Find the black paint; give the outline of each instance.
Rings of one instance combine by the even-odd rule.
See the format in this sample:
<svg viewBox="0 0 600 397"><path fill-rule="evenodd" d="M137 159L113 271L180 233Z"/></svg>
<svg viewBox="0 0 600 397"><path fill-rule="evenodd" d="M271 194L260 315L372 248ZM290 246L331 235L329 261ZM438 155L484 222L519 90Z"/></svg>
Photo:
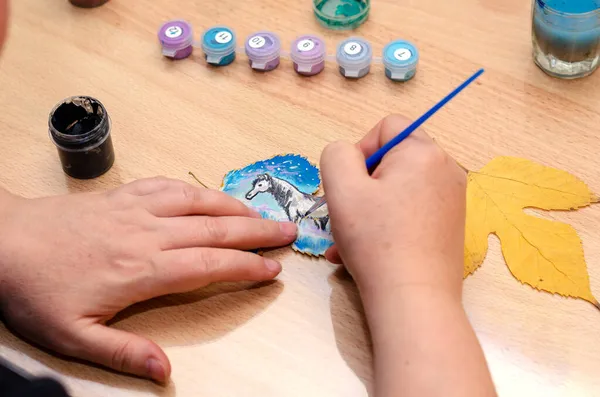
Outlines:
<svg viewBox="0 0 600 397"><path fill-rule="evenodd" d="M68 98L54 108L50 115L49 124L50 134L57 147L63 170L69 176L80 179L89 179L97 177L105 173L112 167L115 157L110 133L111 127L110 119L103 105L94 98L82 96Z"/></svg>

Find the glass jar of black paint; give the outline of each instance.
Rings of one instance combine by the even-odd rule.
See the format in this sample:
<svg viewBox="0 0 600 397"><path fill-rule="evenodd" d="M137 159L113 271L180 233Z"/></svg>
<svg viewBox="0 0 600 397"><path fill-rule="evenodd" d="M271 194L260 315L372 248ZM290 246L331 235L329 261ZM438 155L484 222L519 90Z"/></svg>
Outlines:
<svg viewBox="0 0 600 397"><path fill-rule="evenodd" d="M89 179L97 177L107 172L113 165L115 156L110 134L111 130L111 122L104 106L96 99L85 96L75 96L66 99L57 105L49 115L49 128L50 136L58 150L63 170L69 176L80 179Z"/></svg>

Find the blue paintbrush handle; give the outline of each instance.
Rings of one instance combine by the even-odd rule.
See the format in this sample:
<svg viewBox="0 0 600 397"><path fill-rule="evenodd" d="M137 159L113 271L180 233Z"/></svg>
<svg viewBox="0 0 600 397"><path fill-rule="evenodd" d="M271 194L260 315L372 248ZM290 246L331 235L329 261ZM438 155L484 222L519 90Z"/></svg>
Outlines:
<svg viewBox="0 0 600 397"><path fill-rule="evenodd" d="M432 116L441 108L471 83L485 71L481 69L468 79L462 84L423 115L398 135L391 140L366 160L366 167L371 173L375 167L391 149L400 143Z"/></svg>
<svg viewBox="0 0 600 397"><path fill-rule="evenodd" d="M403 131L383 146L376 152L366 160L366 166L369 173L372 173L376 166L391 149L400 143L432 116L441 108L446 104L465 88L469 85L483 73L485 69L481 69L473 75L444 98ZM307 212L305 216L309 215L324 205L326 202L325 196L322 196Z"/></svg>

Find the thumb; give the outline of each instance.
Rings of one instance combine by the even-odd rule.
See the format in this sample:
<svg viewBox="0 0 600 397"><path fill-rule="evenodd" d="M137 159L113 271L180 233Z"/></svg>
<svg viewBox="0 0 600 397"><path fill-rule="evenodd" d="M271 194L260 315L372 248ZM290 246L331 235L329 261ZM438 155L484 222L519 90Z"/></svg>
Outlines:
<svg viewBox="0 0 600 397"><path fill-rule="evenodd" d="M161 382L165 382L170 376L171 368L168 358L159 346L147 339L131 333L111 328L95 322L75 337L81 346L76 355L79 358L111 368L117 371L131 374Z"/></svg>
<svg viewBox="0 0 600 397"><path fill-rule="evenodd" d="M325 257L329 262L334 264L341 265L343 264L343 261L340 255L336 245L332 245L325 253Z"/></svg>
<svg viewBox="0 0 600 397"><path fill-rule="evenodd" d="M365 157L359 148L355 145L341 141L329 144L322 153L320 163L325 191L328 196L333 195L338 196L355 188L358 181L362 178L368 178L369 176L365 163Z"/></svg>

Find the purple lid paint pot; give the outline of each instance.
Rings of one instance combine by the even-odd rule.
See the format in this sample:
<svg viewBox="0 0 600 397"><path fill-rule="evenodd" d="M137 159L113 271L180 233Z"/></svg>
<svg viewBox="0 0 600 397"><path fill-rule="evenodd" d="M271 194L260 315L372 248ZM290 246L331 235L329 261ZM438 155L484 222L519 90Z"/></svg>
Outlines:
<svg viewBox="0 0 600 397"><path fill-rule="evenodd" d="M164 23L160 28L158 32L158 37L162 47L162 54L167 57L175 59L182 59L187 57L192 54L193 48L193 30L191 26L188 22L181 20L175 20Z"/></svg>
<svg viewBox="0 0 600 397"><path fill-rule="evenodd" d="M303 35L294 40L292 44L290 56L294 64L294 70L301 75L312 76L321 72L325 68L326 49L324 41L318 37L313 35Z"/></svg>
<svg viewBox="0 0 600 397"><path fill-rule="evenodd" d="M280 55L281 45L279 37L274 33L266 31L262 31L251 34L246 40L245 47L246 56L248 56L250 65L253 69L263 71L269 71L274 69L280 64Z"/></svg>

